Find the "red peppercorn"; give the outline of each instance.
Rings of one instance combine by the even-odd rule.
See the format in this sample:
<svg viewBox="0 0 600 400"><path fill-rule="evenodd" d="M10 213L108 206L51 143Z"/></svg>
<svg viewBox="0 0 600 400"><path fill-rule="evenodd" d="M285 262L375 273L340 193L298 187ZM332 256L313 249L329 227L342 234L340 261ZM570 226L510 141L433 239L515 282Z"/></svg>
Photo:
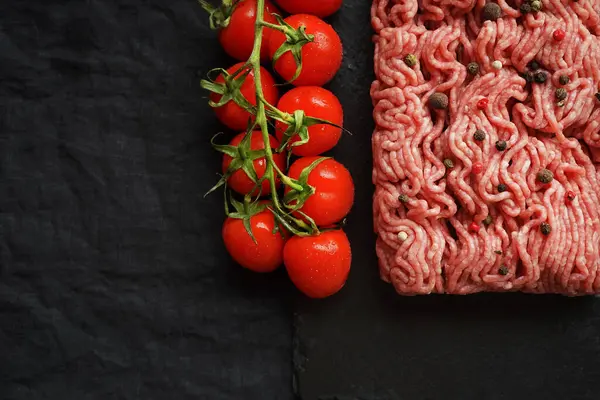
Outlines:
<svg viewBox="0 0 600 400"><path fill-rule="evenodd" d="M481 98L477 103L477 108L481 110L482 110L486 109L489 103L488 99L486 98Z"/></svg>
<svg viewBox="0 0 600 400"><path fill-rule="evenodd" d="M475 174L480 174L483 170L483 165L481 162L477 162L473 164L472 168L472 172Z"/></svg>
<svg viewBox="0 0 600 400"><path fill-rule="evenodd" d="M479 232L480 228L480 227L477 223L473 222L469 225L469 230L476 233Z"/></svg>
<svg viewBox="0 0 600 400"><path fill-rule="evenodd" d="M564 30L560 29L556 29L553 33L553 38L554 40L559 42L563 40L565 38L566 34Z"/></svg>
<svg viewBox="0 0 600 400"><path fill-rule="evenodd" d="M569 190L565 195L565 199L567 202L571 202L575 199L576 195L573 191Z"/></svg>

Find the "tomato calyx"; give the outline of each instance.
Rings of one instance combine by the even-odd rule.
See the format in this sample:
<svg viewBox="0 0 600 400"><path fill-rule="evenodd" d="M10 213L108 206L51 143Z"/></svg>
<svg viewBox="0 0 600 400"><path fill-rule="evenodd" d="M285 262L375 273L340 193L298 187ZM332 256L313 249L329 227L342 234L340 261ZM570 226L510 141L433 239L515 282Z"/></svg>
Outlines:
<svg viewBox="0 0 600 400"><path fill-rule="evenodd" d="M294 184L290 187L290 191L283 197L283 207L285 211L276 206L268 208L274 215L277 222L283 226L288 231L295 235L304 237L317 235L321 232L312 218L307 215L300 210L308 198L316 193L316 189L308 184L308 178L311 172L316 168L318 164L330 158L328 157L321 157L303 169L298 179L286 178ZM299 216L301 218L295 218L292 214Z"/></svg>
<svg viewBox="0 0 600 400"><path fill-rule="evenodd" d="M308 143L309 139L309 135L308 128L314 125L325 124L333 126L344 130L344 128L327 120L308 116L305 114L304 110L295 110L293 114L285 113L281 115L276 115L269 112L269 116L288 125L288 127L283 134L282 140L277 151L281 152L288 148L299 146ZM298 136L299 140L291 143L290 142L294 136ZM287 155L289 159L291 153Z"/></svg>
<svg viewBox="0 0 600 400"><path fill-rule="evenodd" d="M285 35L286 39L284 43L277 49L273 56L272 62L273 68L282 55L290 51L296 63L296 70L294 76L286 83L290 83L297 79L302 70L302 47L305 45L314 41L314 35L306 33L306 26L301 26L296 29L289 24L280 16L274 13L273 15L280 25L274 25L266 23L262 24L280 31Z"/></svg>
<svg viewBox="0 0 600 400"><path fill-rule="evenodd" d="M259 179L254 166L254 160L266 157L266 152L264 149L256 150L251 150L251 143L252 129L245 134L241 142L237 146L231 145L219 145L214 142L215 138L221 134L216 134L211 140L212 147L216 150L231 157L232 159L226 171L217 184L210 189L206 194L207 195L211 193L226 183L228 178L235 172L241 169L255 185L254 189L261 189L262 180L269 179L267 174ZM260 192L256 197L260 197Z"/></svg>
<svg viewBox="0 0 600 400"><path fill-rule="evenodd" d="M228 218L241 219L247 232L255 244L257 243L256 239L253 234L250 222L251 218L268 208L266 202L252 201L250 196L246 195L243 202L237 201L230 193L229 200L225 202L225 208ZM233 206L235 211L231 212L230 211L228 204L229 203Z"/></svg>
<svg viewBox="0 0 600 400"><path fill-rule="evenodd" d="M320 233L319 229L311 218L298 211L299 214L305 218L307 222L303 220L295 218L290 214L274 207L269 206L267 209L272 212L278 225L281 225L280 231L284 230L298 236L305 237L317 235Z"/></svg>
<svg viewBox="0 0 600 400"><path fill-rule="evenodd" d="M284 206L292 212L298 212L303 215L299 210L304 204L308 198L316 192L316 189L308 184L308 178L311 172L322 162L331 158L329 157L321 157L314 161L307 167L303 169L298 178L298 179L293 181L302 188L300 189L293 188L284 196L283 200Z"/></svg>
<svg viewBox="0 0 600 400"><path fill-rule="evenodd" d="M198 0L198 2L201 6L209 15L209 25L212 30L216 30L224 28L228 26L236 4L233 4L232 0L223 0L220 6L216 7L208 2L204 0Z"/></svg>
<svg viewBox="0 0 600 400"><path fill-rule="evenodd" d="M249 67L243 66L232 74L222 68L217 68L209 71L208 75L209 79L205 79L201 80L201 87L213 93L220 95L221 97L217 103L209 99L209 105L214 108L219 108L233 100L237 104L241 107L252 113L255 113L256 107L251 104L241 93L241 88L247 77L252 71ZM218 76L222 76L224 83L216 82L216 79L211 79L210 75L215 72L218 72Z"/></svg>

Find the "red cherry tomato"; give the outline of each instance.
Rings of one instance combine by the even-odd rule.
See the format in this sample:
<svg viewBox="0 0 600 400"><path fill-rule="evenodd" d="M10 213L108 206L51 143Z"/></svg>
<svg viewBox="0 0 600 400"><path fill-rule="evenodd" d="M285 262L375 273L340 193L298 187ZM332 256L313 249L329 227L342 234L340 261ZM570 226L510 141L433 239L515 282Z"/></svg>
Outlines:
<svg viewBox="0 0 600 400"><path fill-rule="evenodd" d="M250 222L251 230L257 242L255 244L243 225L243 220L228 217L225 221L222 230L222 236L227 250L234 260L243 267L256 272L271 272L278 268L282 263L285 240L279 232L273 233L275 226L275 220L273 215L269 210L265 210L251 217Z"/></svg>
<svg viewBox="0 0 600 400"><path fill-rule="evenodd" d="M326 120L340 126L343 126L343 112L341 104L335 95L329 91L319 87L308 86L295 88L283 95L278 104L278 108L282 111L292 114L296 110L304 110L305 115ZM300 156L316 156L332 149L338 142L342 133L342 129L326 124L319 124L308 127L309 138L309 142L303 145L292 147L293 154ZM276 134L279 140L282 140L284 132L289 126L278 121L276 125ZM299 140L299 136L295 136L290 142L295 142Z"/></svg>
<svg viewBox="0 0 600 400"><path fill-rule="evenodd" d="M354 199L354 185L349 171L340 163L332 159L326 159L318 164L310 173L308 177L308 184L315 188L315 193L308 198L300 210L314 220L315 223L320 226L329 226L341 220L348 214L352 207ZM303 170L320 157L303 157L294 162L289 170L288 176L297 180ZM286 187L286 193L290 191L290 187Z"/></svg>
<svg viewBox="0 0 600 400"><path fill-rule="evenodd" d="M222 47L228 55L240 61L245 61L249 58L253 48L255 34L256 9L257 7L256 0L243 0L235 3L228 25L220 30L218 37ZM264 19L266 22L276 24L277 22L272 13L280 14L276 7L267 0L265 6ZM264 28L261 51L261 60L266 60L268 57L268 41L273 29L268 28Z"/></svg>
<svg viewBox="0 0 600 400"><path fill-rule="evenodd" d="M243 195L250 193L255 186L255 184L242 169L238 169L228 178L227 183L230 188ZM250 150L260 150L265 148L261 131L253 131L250 141ZM267 163L266 158L262 157L253 161L254 168L259 179L263 177L267 168ZM277 166L282 170L285 168L285 155L281 153L273 153L273 158ZM232 159L229 155L224 154L222 164L222 170L224 174L231 163ZM267 195L271 193L270 181L266 180L262 182L262 195ZM245 136L245 132L234 137L229 144L232 146L238 146ZM279 145L279 141L270 135L269 136L271 148L277 148ZM258 190L254 190L253 195L258 194Z"/></svg>
<svg viewBox="0 0 600 400"><path fill-rule="evenodd" d="M284 10L290 14L309 14L324 18L333 14L340 9L343 0L277 0L277 2Z"/></svg>
<svg viewBox="0 0 600 400"><path fill-rule="evenodd" d="M336 293L344 286L350 270L352 257L350 244L346 235L342 230L324 232L317 236L303 237L295 236L289 239L284 248L284 263L289 276L297 288L310 298L324 298Z"/></svg>
<svg viewBox="0 0 600 400"><path fill-rule="evenodd" d="M284 20L294 28L305 27L306 33L314 35L314 41L302 46L302 70L297 79L291 83L296 86L322 86L333 78L340 68L342 61L342 44L340 38L331 26L317 17L305 14L299 14L288 17ZM275 71L288 82L294 77L296 70L296 61L289 50L281 56L275 64ZM286 41L285 35L277 31L272 33L269 42L269 52L271 60L280 46Z"/></svg>
<svg viewBox="0 0 600 400"><path fill-rule="evenodd" d="M242 131L246 129L251 114L239 106L232 99L222 106L214 109L216 116L222 123L231 129L238 131ZM261 86L266 100L271 104L275 104L279 97L278 90L275 84L275 80L265 68L261 67ZM251 71L241 86L240 91L244 98L246 98L251 104L256 105L256 95L254 79L254 72ZM239 63L226 70L231 75L245 64ZM218 102L222 96L211 92L210 99L215 102ZM217 83L225 83L223 78L220 74L215 81Z"/></svg>

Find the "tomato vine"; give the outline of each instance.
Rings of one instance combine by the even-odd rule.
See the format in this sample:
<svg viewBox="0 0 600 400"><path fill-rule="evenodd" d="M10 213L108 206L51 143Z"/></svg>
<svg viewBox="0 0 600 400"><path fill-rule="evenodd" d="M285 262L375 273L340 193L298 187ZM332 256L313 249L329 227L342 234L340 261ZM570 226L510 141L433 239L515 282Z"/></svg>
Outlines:
<svg viewBox="0 0 600 400"><path fill-rule="evenodd" d="M219 67L208 73L208 79L202 80L200 85L205 89L222 97L218 101L209 101L211 107L220 107L231 100L254 116L249 121L241 150L226 146L215 144L213 139L213 148L235 158L221 179L208 193L224 185L225 193L225 208L228 216L246 221L253 215L263 210L264 206L257 207L261 194L259 189L265 179L269 181L271 200L266 208L273 213L279 226L294 235L303 236L318 235L320 231L313 219L301 212L302 206L309 197L315 193L315 188L307 184L308 174L327 157L321 157L306 168L297 179L293 179L280 169L274 160L274 152L283 153L292 146L297 146L308 142L308 127L317 124L327 124L337 126L326 120L306 116L303 110L297 110L292 113L283 112L265 98L262 86L261 67L261 52L262 40L265 28L277 30L286 35L286 41L276 53L277 58L287 51L291 52L296 62L297 68L294 79L300 74L302 67L301 47L314 40L313 36L306 33L304 27L295 29L288 24L278 15L274 15L278 24L265 21L265 0L256 0L256 7L253 48L248 60L236 71L231 74ZM227 177L240 168L256 186L252 191L245 195L242 204L233 198L227 187ZM222 7L215 7L202 0L198 1L210 15L211 28L216 29L226 25L233 9L237 5L229 0L224 0ZM269 132L270 120L280 121L288 126L281 144L272 149ZM256 105L252 105L240 92L240 87L252 70L256 97ZM255 131L260 131L264 145L264 150L249 151L247 144L250 136ZM267 164L265 174L259 178L254 170L252 161L263 156ZM278 180L287 188L287 196L281 197L277 187ZM210 76L217 71L223 82L218 82ZM297 142L289 143L296 134L300 138ZM228 203L234 204L235 212L231 213ZM252 236L251 230L247 227L248 233Z"/></svg>

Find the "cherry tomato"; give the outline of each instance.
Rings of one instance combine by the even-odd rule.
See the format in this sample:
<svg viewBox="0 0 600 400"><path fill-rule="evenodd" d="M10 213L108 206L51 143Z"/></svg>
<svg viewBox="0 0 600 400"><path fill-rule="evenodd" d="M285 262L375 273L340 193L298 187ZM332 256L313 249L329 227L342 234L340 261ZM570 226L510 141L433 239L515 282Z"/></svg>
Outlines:
<svg viewBox="0 0 600 400"><path fill-rule="evenodd" d="M220 30L218 37L222 47L228 55L240 61L245 61L249 58L253 48L255 34L256 9L257 7L256 0L243 0L235 3L228 25ZM264 20L269 23L278 24L272 13L280 14L276 7L267 0L265 4ZM273 29L268 28L264 28L261 50L261 60L266 60L268 57L268 41Z"/></svg>
<svg viewBox="0 0 600 400"><path fill-rule="evenodd" d="M297 288L309 297L314 298L324 298L336 293L344 286L350 270L352 257L350 244L346 235L342 230L322 232L320 235L307 237L294 236L288 240L284 248L284 263L289 276Z"/></svg>
<svg viewBox="0 0 600 400"><path fill-rule="evenodd" d="M331 26L317 17L305 14L299 14L288 17L284 20L294 28L305 27L307 33L314 35L314 41L302 46L302 70L297 79L291 83L296 86L322 86L333 78L340 68L342 61L342 44L340 38ZM296 61L289 50L281 56L275 64L275 71L288 82L294 77L296 70ZM271 34L269 42L269 52L271 60L280 46L286 41L285 35L277 30Z"/></svg>
<svg viewBox="0 0 600 400"><path fill-rule="evenodd" d="M296 109L304 110L307 116L324 119L340 126L343 126L343 112L341 104L335 95L329 91L319 87L307 86L295 88L283 95L278 104L278 108L282 111L293 114ZM292 147L293 154L300 156L316 156L332 149L338 142L342 133L342 129L326 124L319 124L308 127L309 138L309 142L300 146ZM288 126L278 121L276 125L276 134L279 140L282 140L283 134ZM299 136L295 136L290 142L295 142L299 140Z"/></svg>
<svg viewBox="0 0 600 400"><path fill-rule="evenodd" d="M340 163L332 159L326 159L318 164L310 173L308 177L308 184L315 188L315 193L308 198L300 210L313 219L316 224L320 226L328 226L340 221L348 214L352 207L354 199L354 185L349 171ZM298 179L303 169L311 164L320 157L303 157L294 162L291 166L288 174L290 178ZM286 187L286 193L290 191L290 187Z"/></svg>
<svg viewBox="0 0 600 400"><path fill-rule="evenodd" d="M243 195L250 193L255 186L255 184L242 169L238 169L229 177L227 183L230 188ZM265 148L261 131L253 131L250 141L250 150L260 150ZM266 171L267 165L266 158L262 157L253 161L254 168L259 178L263 177ZM282 170L285 168L286 159L284 154L278 153L273 153L273 158L277 166ZM222 170L225 174L233 158L226 154L224 154L222 164ZM267 195L271 193L270 181L266 180L262 182L262 195ZM245 132L236 136L231 140L230 145L234 146L238 146L245 136ZM269 134L270 143L272 148L277 148L280 142ZM256 195L259 190L255 190L253 194Z"/></svg>
<svg viewBox="0 0 600 400"><path fill-rule="evenodd" d="M282 264L283 250L285 244L285 240L279 232L273 233L275 226L275 220L273 215L269 210L264 210L250 218L250 227L257 242L255 244L243 225L243 220L229 217L225 220L222 230L222 236L227 250L234 260L243 267L253 271L262 273L274 271Z"/></svg>
<svg viewBox="0 0 600 400"><path fill-rule="evenodd" d="M290 14L309 14L324 18L333 14L340 9L343 0L277 0L277 2L284 10Z"/></svg>
<svg viewBox="0 0 600 400"><path fill-rule="evenodd" d="M247 127L248 121L251 116L249 112L243 109L232 100L222 106L214 109L216 116L222 123L231 129L239 131L244 131ZM275 104L279 97L278 89L275 85L275 80L265 68L261 67L261 86L266 100L271 104ZM240 88L240 92L251 104L256 105L256 96L254 78L254 73L252 70L246 78ZM239 63L226 70L231 75L245 64ZM210 99L215 102L218 102L222 96L211 92ZM220 74L215 81L217 83L225 83L223 78Z"/></svg>

